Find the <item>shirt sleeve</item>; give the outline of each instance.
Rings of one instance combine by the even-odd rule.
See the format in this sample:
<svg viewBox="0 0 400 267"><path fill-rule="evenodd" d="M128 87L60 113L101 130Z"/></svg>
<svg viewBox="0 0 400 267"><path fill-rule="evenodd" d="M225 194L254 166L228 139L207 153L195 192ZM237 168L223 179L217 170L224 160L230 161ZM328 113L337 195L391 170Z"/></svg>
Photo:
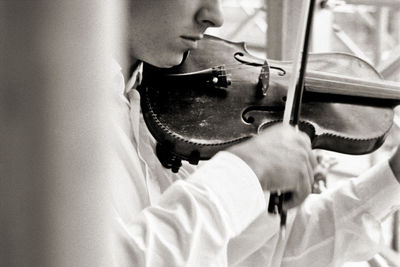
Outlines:
<svg viewBox="0 0 400 267"><path fill-rule="evenodd" d="M374 256L379 250L379 246L382 245L381 222L389 215L400 207L400 186L386 160L359 177L352 179L333 190L328 191L320 195L312 195L305 201L297 211L291 223L292 226L288 237L282 266L340 266L347 261L359 261L366 260Z"/></svg>
<svg viewBox="0 0 400 267"><path fill-rule="evenodd" d="M185 181L177 181L165 191L157 204L142 210L133 223L118 222L117 242L122 245L117 254L118 266L226 266L226 249L228 241L246 228L266 207L264 195L257 178L253 171L239 158L228 152L219 152L217 155L203 165Z"/></svg>

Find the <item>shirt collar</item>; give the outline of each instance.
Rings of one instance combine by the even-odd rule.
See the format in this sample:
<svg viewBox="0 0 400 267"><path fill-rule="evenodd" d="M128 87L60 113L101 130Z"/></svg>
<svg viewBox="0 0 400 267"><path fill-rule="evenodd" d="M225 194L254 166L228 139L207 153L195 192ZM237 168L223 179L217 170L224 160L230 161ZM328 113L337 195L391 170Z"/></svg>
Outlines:
<svg viewBox="0 0 400 267"><path fill-rule="evenodd" d="M131 76L128 80L125 87L125 94L127 95L134 89L142 82L143 74L142 76L143 70L143 62L140 62L136 68L133 72Z"/></svg>

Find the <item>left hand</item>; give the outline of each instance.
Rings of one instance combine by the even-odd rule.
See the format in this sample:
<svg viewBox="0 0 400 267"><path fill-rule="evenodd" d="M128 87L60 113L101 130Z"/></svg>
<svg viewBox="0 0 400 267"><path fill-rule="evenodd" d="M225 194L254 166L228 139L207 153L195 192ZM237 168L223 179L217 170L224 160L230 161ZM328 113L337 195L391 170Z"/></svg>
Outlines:
<svg viewBox="0 0 400 267"><path fill-rule="evenodd" d="M394 154L390 157L389 162L389 164L395 176L399 183L400 183L400 144L399 144Z"/></svg>

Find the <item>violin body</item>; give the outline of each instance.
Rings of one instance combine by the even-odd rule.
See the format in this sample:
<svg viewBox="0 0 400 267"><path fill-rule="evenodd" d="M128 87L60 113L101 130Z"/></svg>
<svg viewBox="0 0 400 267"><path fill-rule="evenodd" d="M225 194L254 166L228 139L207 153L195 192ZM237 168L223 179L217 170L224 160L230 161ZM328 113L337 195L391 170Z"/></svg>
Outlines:
<svg viewBox="0 0 400 267"><path fill-rule="evenodd" d="M181 65L170 69L158 69L148 65L144 66L143 82L140 88L142 110L146 124L162 149L158 149L158 156L170 158L164 161L164 166L171 167L171 161L186 160L195 164L200 160L208 159L221 150L250 138L269 126L282 121L291 66L291 62L258 59L248 53L244 43L235 43L214 37L207 36L199 42L199 48L190 52ZM394 113L392 108L400 102L400 95L391 99L378 99L369 96L345 95L330 93L310 92L314 88L321 88L325 83L319 75L314 79L306 79L299 128L310 136L313 148L324 149L349 154L363 154L371 152L380 147L392 125ZM336 74L340 77L333 81L334 86L340 87L341 75L372 79L378 81L382 79L378 72L366 62L356 57L345 54L334 53L330 54L309 54L307 73L312 71ZM223 86L215 85L203 74L176 77L172 74L193 73L225 64L226 71L219 76L230 75L230 81ZM263 81L267 80L266 91L260 90L260 73L264 67L267 73L263 76Z"/></svg>

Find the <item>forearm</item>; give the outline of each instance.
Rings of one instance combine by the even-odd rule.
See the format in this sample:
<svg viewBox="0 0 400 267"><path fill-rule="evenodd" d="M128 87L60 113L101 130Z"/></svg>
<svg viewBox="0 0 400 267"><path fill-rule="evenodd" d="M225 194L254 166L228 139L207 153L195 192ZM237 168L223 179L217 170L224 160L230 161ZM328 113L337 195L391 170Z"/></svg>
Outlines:
<svg viewBox="0 0 400 267"><path fill-rule="evenodd" d="M338 263L351 260L364 260L372 256L379 244L381 235L379 224L392 212L400 207L400 185L396 180L387 162L382 162L371 170L359 177L342 184L337 188L326 192L320 195L313 195L309 197L297 212L288 240L287 248L283 266L323 266L334 262ZM308 262L308 260L318 258L317 262Z"/></svg>
<svg viewBox="0 0 400 267"><path fill-rule="evenodd" d="M217 155L202 166L185 181L179 181L170 186L162 195L158 203L146 208L139 213L134 221L118 221L117 228L117 244L123 244L120 248L116 249L120 266L125 266L124 262L139 266L203 266L212 265L217 262L226 260L226 252L228 241L244 230L266 207L264 196L257 178L247 165L234 155L224 152Z"/></svg>
<svg viewBox="0 0 400 267"><path fill-rule="evenodd" d="M232 232L218 205L210 205L206 202L212 201L214 197L204 188L196 188L188 183L180 181L167 190L159 204L147 208L137 215L135 220L131 222L118 221L116 226L118 248L114 248L117 254L118 266L207 266L213 261L218 261L225 248L227 242L232 235Z"/></svg>

